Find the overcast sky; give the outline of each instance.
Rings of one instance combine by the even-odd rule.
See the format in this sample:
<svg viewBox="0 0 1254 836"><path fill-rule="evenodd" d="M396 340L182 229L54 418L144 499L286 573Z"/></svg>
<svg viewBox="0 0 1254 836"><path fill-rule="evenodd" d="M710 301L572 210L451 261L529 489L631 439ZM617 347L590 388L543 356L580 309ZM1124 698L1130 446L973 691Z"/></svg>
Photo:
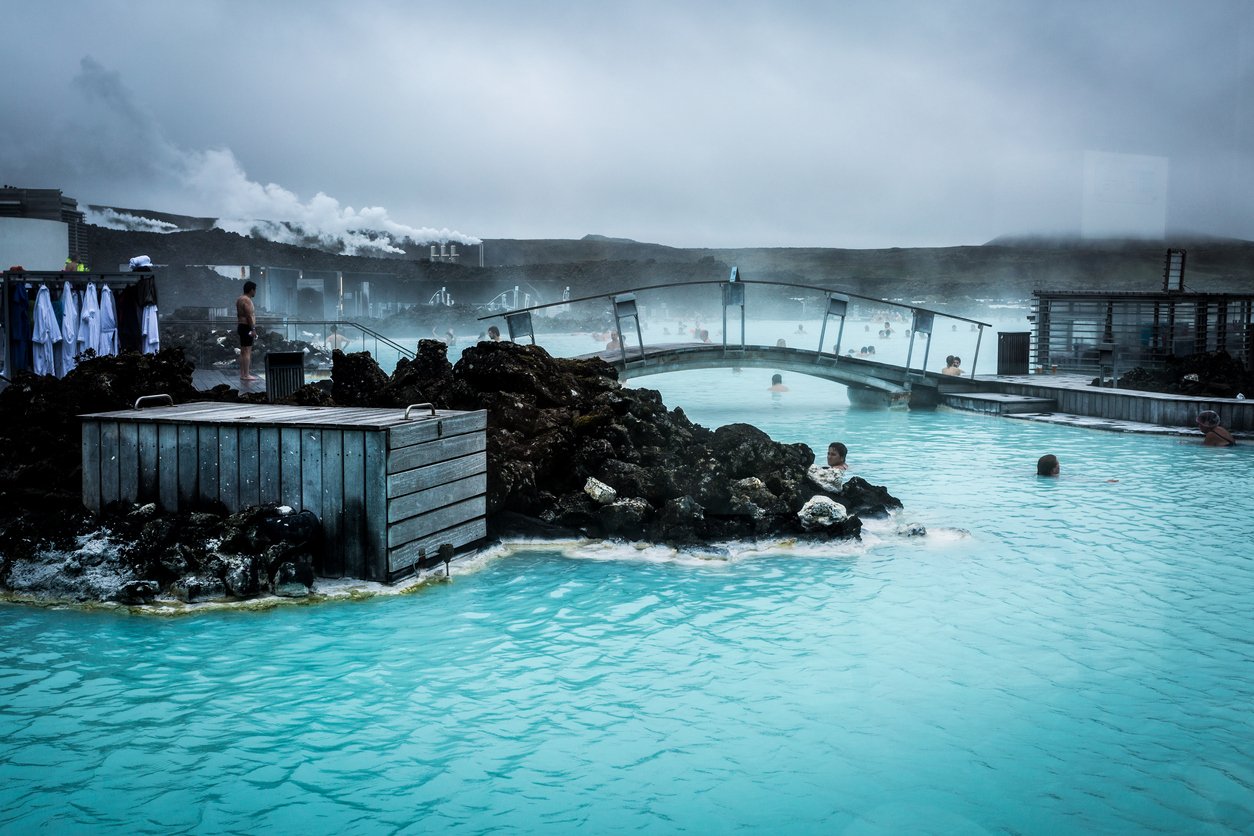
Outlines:
<svg viewBox="0 0 1254 836"><path fill-rule="evenodd" d="M1249 0L871 0L863 2L587 2L231 1L0 0L6 75L0 90L0 180L9 185L60 189L79 201L226 218L266 218L352 228L364 214L373 225L452 238L578 238L589 232L681 246L941 246L982 243L1002 234L1198 232L1254 240L1254 3Z"/></svg>

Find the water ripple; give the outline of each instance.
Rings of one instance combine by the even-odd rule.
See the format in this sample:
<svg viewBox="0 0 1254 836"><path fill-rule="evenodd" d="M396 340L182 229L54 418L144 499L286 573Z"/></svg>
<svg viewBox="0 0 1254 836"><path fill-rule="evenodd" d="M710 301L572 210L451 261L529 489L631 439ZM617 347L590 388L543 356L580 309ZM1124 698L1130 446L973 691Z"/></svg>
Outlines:
<svg viewBox="0 0 1254 836"><path fill-rule="evenodd" d="M1117 436L947 414L864 417L836 410L824 432L853 441L857 467L901 493L910 515L935 531L968 533L906 540L870 525L866 544L832 551L736 548L729 559L711 561L673 552L608 546L509 552L421 595L170 620L8 607L0 609L0 832L123 830L136 833L625 832L952 830L959 832L1237 832L1254 820L1252 641L1254 507L1249 456L1222 456L1160 439ZM1048 448L1064 460L1064 479L1040 481L1026 470ZM1187 489L1204 469L1206 491ZM909 455L887 441L911 438Z"/></svg>

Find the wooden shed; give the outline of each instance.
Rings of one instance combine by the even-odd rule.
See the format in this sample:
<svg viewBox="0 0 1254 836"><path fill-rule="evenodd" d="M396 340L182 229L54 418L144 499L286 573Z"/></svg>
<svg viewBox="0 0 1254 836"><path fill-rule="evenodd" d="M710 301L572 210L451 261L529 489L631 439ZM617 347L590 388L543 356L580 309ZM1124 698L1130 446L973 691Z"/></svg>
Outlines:
<svg viewBox="0 0 1254 836"><path fill-rule="evenodd" d="M422 404L404 410L243 404L192 403L82 415L83 505L97 513L111 502L154 502L165 512L220 504L231 512L259 504L275 503L313 512L322 522L325 544L321 575L390 582L411 573L421 560L433 558L443 543L460 549L486 538L486 411L444 411Z"/></svg>

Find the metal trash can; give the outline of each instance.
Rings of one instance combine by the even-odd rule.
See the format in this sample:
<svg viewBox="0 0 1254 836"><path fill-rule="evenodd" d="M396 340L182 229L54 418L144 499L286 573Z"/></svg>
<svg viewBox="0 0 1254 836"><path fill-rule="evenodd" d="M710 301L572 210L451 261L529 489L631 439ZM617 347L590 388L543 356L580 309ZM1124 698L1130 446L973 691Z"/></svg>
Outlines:
<svg viewBox="0 0 1254 836"><path fill-rule="evenodd" d="M267 353L265 358L267 398L272 402L292 394L304 385L304 351L276 351Z"/></svg>
<svg viewBox="0 0 1254 836"><path fill-rule="evenodd" d="M1003 332L998 335L998 352L997 375L1026 375L1029 371L1030 338L1032 332Z"/></svg>

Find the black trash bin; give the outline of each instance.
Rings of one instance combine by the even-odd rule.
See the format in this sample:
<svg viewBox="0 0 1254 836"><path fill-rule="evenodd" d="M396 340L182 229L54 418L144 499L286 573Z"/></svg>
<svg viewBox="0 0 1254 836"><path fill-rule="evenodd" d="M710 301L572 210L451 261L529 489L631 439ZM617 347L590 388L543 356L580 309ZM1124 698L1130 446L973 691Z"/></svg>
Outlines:
<svg viewBox="0 0 1254 836"><path fill-rule="evenodd" d="M998 352L997 375L1025 375L1029 373L1029 360L1031 332L1003 332L998 335Z"/></svg>
<svg viewBox="0 0 1254 836"><path fill-rule="evenodd" d="M304 353L300 351L271 351L265 356L267 397L271 402L289 395L304 385Z"/></svg>

